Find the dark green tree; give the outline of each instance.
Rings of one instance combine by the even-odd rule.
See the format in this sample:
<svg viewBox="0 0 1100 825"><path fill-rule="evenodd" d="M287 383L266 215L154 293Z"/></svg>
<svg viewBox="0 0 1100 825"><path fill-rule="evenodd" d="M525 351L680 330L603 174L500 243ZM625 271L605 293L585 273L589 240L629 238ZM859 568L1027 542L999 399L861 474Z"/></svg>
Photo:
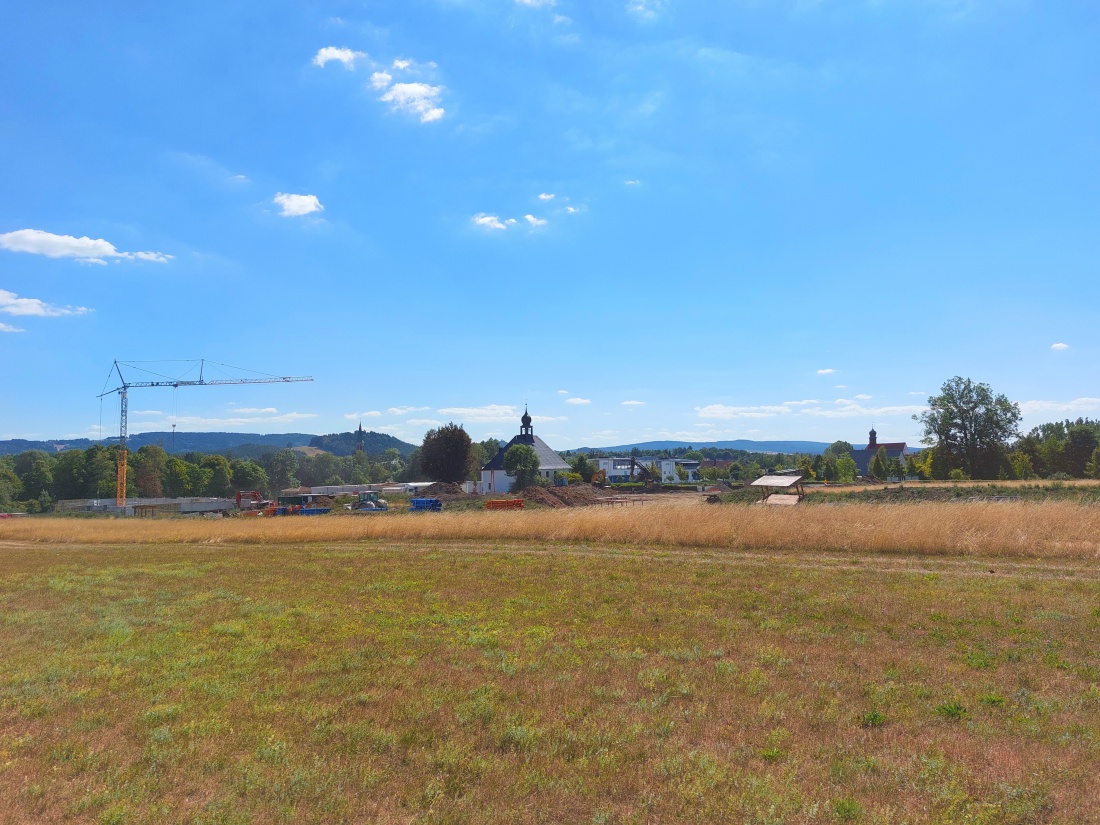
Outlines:
<svg viewBox="0 0 1100 825"><path fill-rule="evenodd" d="M427 432L421 447L421 465L424 473L432 480L455 483L466 479L468 468L471 439L462 426L452 422Z"/></svg>
<svg viewBox="0 0 1100 825"><path fill-rule="evenodd" d="M584 453L578 453L571 461L572 471L580 475L582 479L585 483L590 483L595 470L595 465L591 464Z"/></svg>
<svg viewBox="0 0 1100 825"><path fill-rule="evenodd" d="M212 497L229 497L235 495L232 482L232 471L230 463L224 455L208 455L202 459L200 467L210 475L206 485L205 494Z"/></svg>
<svg viewBox="0 0 1100 825"><path fill-rule="evenodd" d="M53 495L57 500L76 499L86 498L86 452L75 449L61 451L56 460L54 470L54 484Z"/></svg>
<svg viewBox="0 0 1100 825"><path fill-rule="evenodd" d="M1018 435L1018 427L1021 417L1019 406L1002 394L994 395L989 385L957 376L942 385L940 394L929 399L929 410L913 417L924 426L923 442L943 451L953 469L959 469L972 478L996 478L1008 441Z"/></svg>
<svg viewBox="0 0 1100 825"><path fill-rule="evenodd" d="M881 480L887 478L889 471L889 461L885 447L880 447L869 463L869 472L871 476Z"/></svg>
<svg viewBox="0 0 1100 825"><path fill-rule="evenodd" d="M235 459L230 464L232 476L233 495L238 491L256 490L264 494L270 493L270 484L267 474L261 466L250 460L244 459Z"/></svg>
<svg viewBox="0 0 1100 825"><path fill-rule="evenodd" d="M299 486L299 481L296 474L298 469L298 453L290 449L283 449L267 456L268 461L266 468L272 488L272 493L276 495L282 490Z"/></svg>
<svg viewBox="0 0 1100 825"><path fill-rule="evenodd" d="M537 483L539 470L539 459L534 449L526 444L515 444L506 451L503 460L503 466L506 473L515 479L512 486L512 490L518 492Z"/></svg>

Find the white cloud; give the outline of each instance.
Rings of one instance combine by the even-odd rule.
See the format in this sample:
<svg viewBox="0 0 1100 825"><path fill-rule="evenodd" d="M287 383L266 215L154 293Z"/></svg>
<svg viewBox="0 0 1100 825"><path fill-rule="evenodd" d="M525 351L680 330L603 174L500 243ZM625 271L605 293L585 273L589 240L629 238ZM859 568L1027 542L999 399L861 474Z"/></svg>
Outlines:
<svg viewBox="0 0 1100 825"><path fill-rule="evenodd" d="M406 425L430 427L438 427L443 425L443 422L433 419L410 419L406 421Z"/></svg>
<svg viewBox="0 0 1100 825"><path fill-rule="evenodd" d="M313 58L312 63L319 67L323 67L329 62L339 62L343 64L346 69L354 69L355 63L358 59L367 58L367 54L360 51L355 51L349 48L333 47L322 47Z"/></svg>
<svg viewBox="0 0 1100 825"><path fill-rule="evenodd" d="M280 192L273 198L273 202L281 207L281 215L285 217L298 217L325 210L316 195L286 194Z"/></svg>
<svg viewBox="0 0 1100 825"><path fill-rule="evenodd" d="M578 397L573 397L565 399L565 403L573 405L587 405L591 403L592 400Z"/></svg>
<svg viewBox="0 0 1100 825"><path fill-rule="evenodd" d="M569 391L561 389L557 391L557 394L564 395L570 395Z"/></svg>
<svg viewBox="0 0 1100 825"><path fill-rule="evenodd" d="M1057 351L1064 350L1068 349L1070 345L1060 342L1052 344L1050 348Z"/></svg>
<svg viewBox="0 0 1100 825"><path fill-rule="evenodd" d="M551 193L541 193L537 196L540 200L545 201L553 200L555 198L555 194Z"/></svg>
<svg viewBox="0 0 1100 825"><path fill-rule="evenodd" d="M823 369L818 369L816 374L822 375L826 375L833 374L837 371L832 368L827 368Z"/></svg>
<svg viewBox="0 0 1100 825"><path fill-rule="evenodd" d="M106 240L55 234L35 229L22 229L0 235L0 247L11 251L45 255L51 258L72 258L85 263L106 264L105 258L140 260L165 263L174 257L158 252L121 252Z"/></svg>
<svg viewBox="0 0 1100 825"><path fill-rule="evenodd" d="M626 406L643 406L647 402L636 400L627 400L620 403Z"/></svg>
<svg viewBox="0 0 1100 825"><path fill-rule="evenodd" d="M394 110L419 115L422 124L438 120L444 116L445 110L438 105L444 88L419 82L410 83L396 83L379 99L390 104Z"/></svg>
<svg viewBox="0 0 1100 825"><path fill-rule="evenodd" d="M559 14L555 14L552 22L556 25L567 25L572 23L573 21L570 17Z"/></svg>
<svg viewBox="0 0 1100 825"><path fill-rule="evenodd" d="M205 429L213 429L268 424L281 424L292 423L317 417L314 413L289 412L276 415L257 415L235 416L220 418L193 416L180 416L171 420L175 423L186 428ZM130 421L130 431L138 432L142 428L153 428L167 426L166 418L154 419L146 421Z"/></svg>
<svg viewBox="0 0 1100 825"><path fill-rule="evenodd" d="M538 218L531 214L526 214L525 218L529 224L533 227L538 227L543 226L547 224L547 220Z"/></svg>
<svg viewBox="0 0 1100 825"><path fill-rule="evenodd" d="M815 408L806 408L799 411L800 414L830 418L882 416L899 415L910 415L922 412L926 409L924 405L908 405L886 406L871 408L863 406L856 402L845 399L838 399L836 403L842 405L835 409Z"/></svg>
<svg viewBox="0 0 1100 825"><path fill-rule="evenodd" d="M520 414L515 406L509 405L502 405L491 404L478 407L463 407L443 408L436 410L439 414L458 418L463 420L480 423L487 423L519 420Z"/></svg>
<svg viewBox="0 0 1100 825"><path fill-rule="evenodd" d="M485 213L479 213L471 218L472 222L481 227L494 230L503 230L507 229L508 222L502 222L497 215ZM515 219L509 219L513 224Z"/></svg>
<svg viewBox="0 0 1100 825"><path fill-rule="evenodd" d="M52 305L35 298L21 298L15 293L0 288L0 313L16 316L56 317L85 314L91 311L88 307L58 306Z"/></svg>
<svg viewBox="0 0 1100 825"><path fill-rule="evenodd" d="M818 404L821 402L816 399L807 399L809 400L793 401L784 401L782 406L798 406L807 405Z"/></svg>
<svg viewBox="0 0 1100 825"><path fill-rule="evenodd" d="M629 0L627 4L628 11L636 15L643 20L652 20L658 15L664 4L664 0Z"/></svg>
<svg viewBox="0 0 1100 825"><path fill-rule="evenodd" d="M387 88L391 83L393 79L392 75L384 71L373 72L370 78L370 84L374 89L379 90Z"/></svg>
<svg viewBox="0 0 1100 825"><path fill-rule="evenodd" d="M574 214L579 212L580 208L572 206L565 206L565 210L567 214Z"/></svg>
<svg viewBox="0 0 1100 825"><path fill-rule="evenodd" d="M277 409L272 407L264 408L234 408L232 412L246 415L250 414L261 415L274 415L278 413Z"/></svg>
<svg viewBox="0 0 1100 825"><path fill-rule="evenodd" d="M235 183L251 183L250 179L245 175L241 174L235 174L230 176L230 180Z"/></svg>
<svg viewBox="0 0 1100 825"><path fill-rule="evenodd" d="M353 420L364 418L380 417L382 414L380 411L372 410L371 411L357 412L343 414L344 419Z"/></svg>
<svg viewBox="0 0 1100 825"><path fill-rule="evenodd" d="M426 406L403 406L399 407L392 407L387 410L387 413L391 415L406 415L412 412L421 412L430 408Z"/></svg>
<svg viewBox="0 0 1100 825"><path fill-rule="evenodd" d="M408 59L394 59L392 66L395 69L403 71L409 69L413 65L413 61Z"/></svg>
<svg viewBox="0 0 1100 825"><path fill-rule="evenodd" d="M23 332L26 330L4 323L0 322L0 333L16 333Z"/></svg>
<svg viewBox="0 0 1100 825"><path fill-rule="evenodd" d="M700 418L713 419L725 419L771 417L778 415L792 412L788 407L780 405L772 405L741 407L718 404L713 404L702 407L696 407L695 410Z"/></svg>
<svg viewBox="0 0 1100 825"><path fill-rule="evenodd" d="M1079 414L1100 411L1100 398L1086 397L1082 397L1066 402L1062 402L1043 400L1033 400L1020 403L1021 412L1025 415L1048 414Z"/></svg>
<svg viewBox="0 0 1100 825"><path fill-rule="evenodd" d="M871 395L863 394L858 394L854 397L858 400L869 400L873 397Z"/></svg>
<svg viewBox="0 0 1100 825"><path fill-rule="evenodd" d="M927 394L926 392L920 391L911 391L906 394L913 396L926 396Z"/></svg>
<svg viewBox="0 0 1100 825"><path fill-rule="evenodd" d="M538 7L551 7L556 5L556 0L515 0L516 3L524 6L537 8Z"/></svg>
<svg viewBox="0 0 1100 825"><path fill-rule="evenodd" d="M640 180L636 179L631 179L624 181L624 185L631 186L640 185Z"/></svg>

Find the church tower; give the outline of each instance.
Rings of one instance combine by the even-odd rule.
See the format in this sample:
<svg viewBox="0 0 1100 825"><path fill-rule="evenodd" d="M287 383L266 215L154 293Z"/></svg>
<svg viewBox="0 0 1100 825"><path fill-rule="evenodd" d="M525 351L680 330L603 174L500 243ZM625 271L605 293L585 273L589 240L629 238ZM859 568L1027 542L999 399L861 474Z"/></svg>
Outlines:
<svg viewBox="0 0 1100 825"><path fill-rule="evenodd" d="M877 434L873 426L869 433L869 440L867 450L876 450L878 445L877 444Z"/></svg>

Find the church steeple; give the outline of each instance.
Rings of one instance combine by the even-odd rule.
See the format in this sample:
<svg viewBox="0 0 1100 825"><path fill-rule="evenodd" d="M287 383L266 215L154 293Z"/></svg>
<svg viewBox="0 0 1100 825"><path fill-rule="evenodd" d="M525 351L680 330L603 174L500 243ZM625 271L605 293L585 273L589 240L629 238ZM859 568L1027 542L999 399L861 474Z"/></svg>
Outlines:
<svg viewBox="0 0 1100 825"><path fill-rule="evenodd" d="M525 405L525 411L521 419L521 423L520 436L525 438L525 440L533 440L533 436L532 419Z"/></svg>
<svg viewBox="0 0 1100 825"><path fill-rule="evenodd" d="M356 432L357 434L357 441L356 452L361 453L364 451L364 431L360 420L359 426Z"/></svg>
<svg viewBox="0 0 1100 825"><path fill-rule="evenodd" d="M867 449L871 450L877 448L877 434L873 426L869 433L869 440Z"/></svg>

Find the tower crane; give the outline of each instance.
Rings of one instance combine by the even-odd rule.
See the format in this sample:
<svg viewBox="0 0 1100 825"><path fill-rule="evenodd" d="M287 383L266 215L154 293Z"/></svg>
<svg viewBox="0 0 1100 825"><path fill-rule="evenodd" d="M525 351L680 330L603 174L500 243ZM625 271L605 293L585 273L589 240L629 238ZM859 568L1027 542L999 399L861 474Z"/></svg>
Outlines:
<svg viewBox="0 0 1100 825"><path fill-rule="evenodd" d="M127 381L121 371L121 366L133 366L125 362L114 361L111 374L118 373L120 386L99 394L99 398L115 393L119 394L120 406L119 450L117 472L116 503L118 507L124 507L126 502L127 464L127 446L128 391L133 388L158 387L204 386L279 383L311 382L313 377L268 376L261 378L229 379L205 379L204 375L207 359L199 359L199 379L172 379L157 381ZM229 366L210 361L219 366Z"/></svg>

